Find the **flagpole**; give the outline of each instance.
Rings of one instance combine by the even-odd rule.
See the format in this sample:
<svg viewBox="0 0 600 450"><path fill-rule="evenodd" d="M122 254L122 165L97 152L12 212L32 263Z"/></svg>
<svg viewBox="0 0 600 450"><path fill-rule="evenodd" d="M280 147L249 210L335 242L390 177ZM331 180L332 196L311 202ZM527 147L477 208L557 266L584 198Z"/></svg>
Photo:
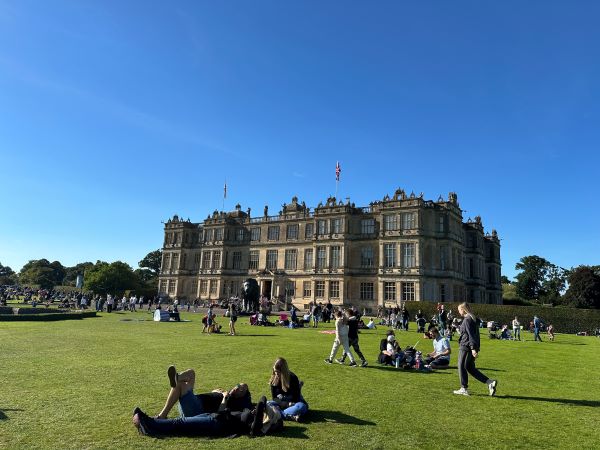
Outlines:
<svg viewBox="0 0 600 450"><path fill-rule="evenodd" d="M227 193L227 188L226 179L225 177L224 188L224 192L222 202L222 209L223 213L225 211L224 204Z"/></svg>

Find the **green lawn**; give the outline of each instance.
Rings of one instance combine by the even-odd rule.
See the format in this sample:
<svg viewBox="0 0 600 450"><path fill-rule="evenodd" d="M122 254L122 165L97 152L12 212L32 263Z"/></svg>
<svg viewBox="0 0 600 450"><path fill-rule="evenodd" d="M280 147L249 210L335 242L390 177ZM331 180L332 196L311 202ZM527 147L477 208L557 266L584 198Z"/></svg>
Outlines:
<svg viewBox="0 0 600 450"><path fill-rule="evenodd" d="M557 335L556 342L534 343L526 332L526 342L490 341L484 334L478 366L490 377L499 379L498 397L488 398L486 386L472 380L470 398L452 395L452 390L459 387L456 368L430 373L405 372L381 367L374 362L385 327L361 333L361 348L371 363L366 369L324 364L334 338L310 328L296 330L248 326L244 317L237 325L241 336L202 335L199 314L181 314L190 323L154 323L146 312L102 314L97 318L58 322L0 322L0 363L2 390L0 397L0 448L80 449L89 448L207 448L406 448L411 447L448 448L575 448L597 448L600 417L600 389L597 382L600 365L600 338ZM305 423L288 423L280 435L252 440L248 438L226 439L169 438L159 440L140 436L131 424L131 412L137 404L151 415L159 412L169 387L165 369L172 363L180 369L192 367L198 372L197 390L201 391L247 381L255 399L269 391L268 380L275 357L286 356L292 369L305 383L304 394L312 410ZM416 332L396 333L403 347L420 339ZM419 349L429 351L431 341L420 340ZM451 362L455 368L456 351Z"/></svg>

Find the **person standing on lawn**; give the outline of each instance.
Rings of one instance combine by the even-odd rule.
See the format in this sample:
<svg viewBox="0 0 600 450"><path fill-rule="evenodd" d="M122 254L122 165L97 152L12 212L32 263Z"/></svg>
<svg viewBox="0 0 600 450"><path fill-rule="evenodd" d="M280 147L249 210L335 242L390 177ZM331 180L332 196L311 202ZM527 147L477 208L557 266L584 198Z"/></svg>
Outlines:
<svg viewBox="0 0 600 450"><path fill-rule="evenodd" d="M357 312L353 307L348 310L348 334L349 346L352 346L358 356L362 360L361 367L366 367L368 363L365 358L360 349L359 345L359 341L358 330L359 322ZM344 364L346 353L344 352L341 359L335 361Z"/></svg>
<svg viewBox="0 0 600 450"><path fill-rule="evenodd" d="M475 367L475 359L478 357L480 348L479 321L473 313L470 305L466 301L458 306L458 312L463 318L460 328L458 364L459 376L461 388L452 392L455 394L468 396L468 374L471 374L474 378L483 383L487 384L490 397L495 395L498 382L487 377Z"/></svg>
<svg viewBox="0 0 600 450"><path fill-rule="evenodd" d="M335 314L336 319L335 323L336 333L335 338L330 355L325 361L328 364L332 364L340 345L343 346L344 353L348 355L350 359L350 367L357 367L357 364L349 348L349 339L348 337L349 329L346 318L341 310L337 310Z"/></svg>
<svg viewBox="0 0 600 450"><path fill-rule="evenodd" d="M542 342L542 340L540 336L540 331L542 326L542 322L540 318L536 315L535 315L533 320L534 334L534 341L538 341Z"/></svg>

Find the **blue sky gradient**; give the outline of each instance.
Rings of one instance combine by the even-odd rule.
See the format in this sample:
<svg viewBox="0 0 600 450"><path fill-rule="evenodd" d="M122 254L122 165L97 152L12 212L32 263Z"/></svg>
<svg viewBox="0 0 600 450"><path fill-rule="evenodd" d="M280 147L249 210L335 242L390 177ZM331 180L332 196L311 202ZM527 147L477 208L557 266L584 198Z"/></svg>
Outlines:
<svg viewBox="0 0 600 450"><path fill-rule="evenodd" d="M82 261L123 260L133 265L162 242L162 221L176 213L197 222L221 207L224 179L228 185L227 211L238 202L260 215L266 203L275 212L295 194L311 207L335 192L335 163L339 159L342 169L339 195L363 206L401 187L433 199L456 190L466 218L481 214L486 230L497 229L502 241L503 273L512 278L517 259L536 253L563 267L600 263L598 148L600 133L600 3L591 1L416 2L379 2L177 1L173 2L21 1L0 0L0 186L2 210L0 217L0 262L17 270L29 259L48 258L70 266Z"/></svg>

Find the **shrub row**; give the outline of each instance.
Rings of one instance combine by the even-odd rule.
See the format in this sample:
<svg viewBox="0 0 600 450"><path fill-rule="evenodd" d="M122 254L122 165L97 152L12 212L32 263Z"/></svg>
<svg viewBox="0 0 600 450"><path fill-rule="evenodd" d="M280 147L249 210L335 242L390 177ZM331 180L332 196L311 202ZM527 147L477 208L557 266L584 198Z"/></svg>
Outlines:
<svg viewBox="0 0 600 450"><path fill-rule="evenodd" d="M85 311L87 312L75 313L77 312L65 313L59 313L23 315L14 315L12 314L8 315L4 314L0 315L0 321L47 321L70 320L76 320L85 318L96 317L96 311Z"/></svg>
<svg viewBox="0 0 600 450"><path fill-rule="evenodd" d="M510 324L516 315L519 319L520 323L527 329L534 316L538 315L545 324L553 324L557 333L576 333L582 331L591 332L600 326L600 310L594 310L563 307L531 306L480 304L472 304L475 315L485 321L495 321L501 324ZM424 302L408 302L407 307L411 315L411 321L414 321L414 316L420 308L428 319L436 313L436 303ZM457 308L459 303L444 303L446 310L452 310L453 315L458 315Z"/></svg>

